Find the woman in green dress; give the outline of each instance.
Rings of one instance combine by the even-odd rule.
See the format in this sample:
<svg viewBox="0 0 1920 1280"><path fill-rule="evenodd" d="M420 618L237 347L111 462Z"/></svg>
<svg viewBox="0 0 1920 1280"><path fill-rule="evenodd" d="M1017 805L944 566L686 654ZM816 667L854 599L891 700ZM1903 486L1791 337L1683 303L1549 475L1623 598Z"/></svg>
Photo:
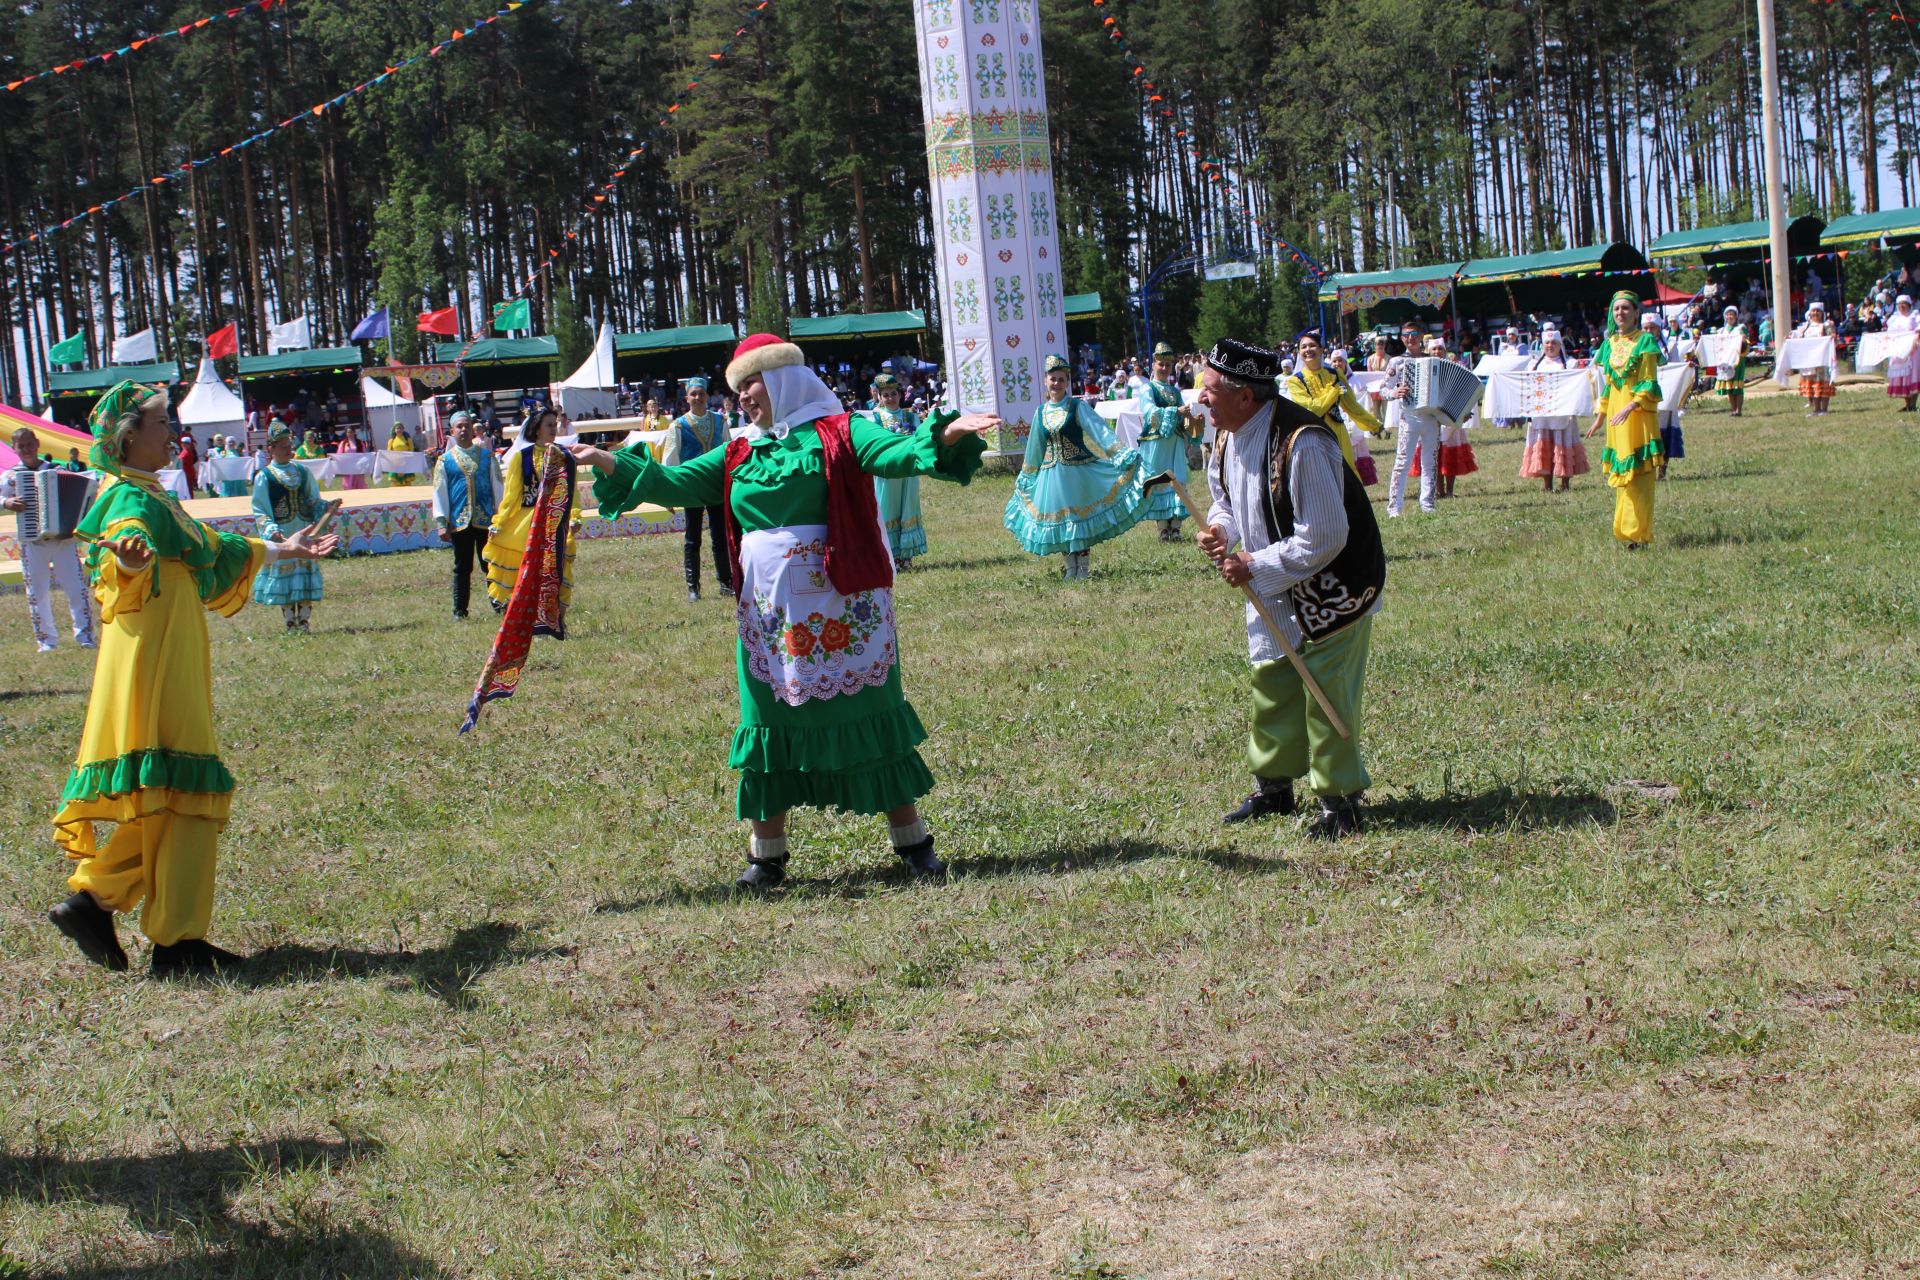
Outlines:
<svg viewBox="0 0 1920 1280"><path fill-rule="evenodd" d="M1000 425L997 415L935 414L910 435L899 435L864 415L849 416L791 342L763 333L743 340L726 372L753 424L740 439L679 466L662 466L642 447L609 452L577 445L573 455L599 473L593 490L602 515L610 520L644 502L677 508L721 506L738 600L737 674L742 717L730 750L729 767L741 771L736 813L753 827L747 868L737 882L745 888L769 888L783 881L788 857L786 813L797 805L887 816L894 850L916 877L944 872L916 804L935 782L916 749L927 733L902 691L892 603L893 561L878 515L872 477L934 476L966 484L980 465L983 433Z"/></svg>

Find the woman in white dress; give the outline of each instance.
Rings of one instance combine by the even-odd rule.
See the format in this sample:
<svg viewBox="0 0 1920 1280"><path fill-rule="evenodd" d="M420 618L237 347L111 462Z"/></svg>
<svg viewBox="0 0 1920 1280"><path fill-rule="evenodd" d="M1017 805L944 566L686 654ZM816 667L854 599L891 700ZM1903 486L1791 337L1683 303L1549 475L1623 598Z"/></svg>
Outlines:
<svg viewBox="0 0 1920 1280"><path fill-rule="evenodd" d="M1920 399L1920 345L1906 359L1890 359L1888 366L1888 395L1905 400L1899 412L1916 412L1916 401ZM1896 300L1894 313L1887 318L1885 331L1891 334L1906 333L1920 334L1920 312L1916 312L1912 296L1902 293Z"/></svg>
<svg viewBox="0 0 1920 1280"><path fill-rule="evenodd" d="M1568 491L1572 477L1589 471L1589 463L1585 453L1576 419L1570 416L1529 418L1520 474L1524 478L1543 478L1543 492L1552 493L1556 476L1560 481L1560 492ZM1557 330L1549 326L1541 334L1542 351L1527 367L1533 370L1561 371L1572 368Z"/></svg>

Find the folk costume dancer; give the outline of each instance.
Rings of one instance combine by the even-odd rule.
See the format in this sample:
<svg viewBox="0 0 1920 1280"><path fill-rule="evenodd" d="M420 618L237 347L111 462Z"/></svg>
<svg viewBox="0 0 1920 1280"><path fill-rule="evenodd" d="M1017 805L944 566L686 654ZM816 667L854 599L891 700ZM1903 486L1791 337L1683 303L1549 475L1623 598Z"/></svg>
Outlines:
<svg viewBox="0 0 1920 1280"><path fill-rule="evenodd" d="M1375 434L1382 430L1381 424L1362 404L1343 377L1325 363L1325 350L1317 334L1309 333L1301 336L1296 345L1297 367L1280 383L1280 394L1290 401L1305 408L1334 434L1345 461L1365 485L1372 482L1361 470L1346 422L1352 422L1361 430Z"/></svg>
<svg viewBox="0 0 1920 1280"><path fill-rule="evenodd" d="M127 381L114 386L95 406L90 419L92 468L111 478L80 524L90 578L103 615L103 636L80 745L53 823L55 842L75 864L68 883L73 895L49 912L50 921L93 962L118 971L129 967L112 916L145 905L140 927L153 944L151 974L165 979L234 966L240 958L204 941L211 917L218 836L227 824L234 781L219 757L214 728L206 610L230 617L246 604L249 584L264 565L316 559L332 552L338 539L297 529L276 544L221 532L190 518L153 474L169 462L166 392ZM115 824L105 846L96 843L95 823Z"/></svg>
<svg viewBox="0 0 1920 1280"><path fill-rule="evenodd" d="M1906 359L1889 359L1887 395L1905 401L1898 412L1914 413L1920 398L1920 338L1915 349ZM1889 333L1920 333L1920 313L1915 310L1913 297L1902 293L1896 300L1894 313L1886 318L1885 331Z"/></svg>
<svg viewBox="0 0 1920 1280"><path fill-rule="evenodd" d="M1638 294L1623 289L1612 297L1606 332L1591 364L1597 378L1595 420L1586 435L1606 430L1603 468L1616 494L1614 535L1629 551L1643 548L1650 543L1657 468L1663 452L1658 426L1660 348L1653 337L1639 327L1640 301Z"/></svg>
<svg viewBox="0 0 1920 1280"><path fill-rule="evenodd" d="M645 501L678 507L722 505L739 594L738 684L742 716L727 763L741 773L735 812L753 828L746 869L736 882L745 889L766 889L783 881L789 854L786 817L793 807L835 808L854 814L886 814L894 851L914 877L944 873L916 803L935 783L916 749L927 733L902 691L892 600L893 570L870 477L934 476L966 484L977 470L985 447L980 435L1001 425L996 416L938 414L911 436L898 435L863 415L849 415L792 342L760 333L741 342L724 376L740 393L752 422L747 435L675 468L659 465L643 449L601 450L577 445L573 455L599 472L594 491L602 512L614 516Z"/></svg>
<svg viewBox="0 0 1920 1280"><path fill-rule="evenodd" d="M1803 371L1798 378L1798 393L1808 402L1807 416L1825 416L1835 391L1828 368ZM1805 322L1791 335L1797 338L1833 337L1836 332L1835 326L1826 317L1824 304L1816 301L1808 305Z"/></svg>
<svg viewBox="0 0 1920 1280"><path fill-rule="evenodd" d="M1410 408L1405 403L1410 390L1411 363L1426 351L1426 341L1420 327L1410 320L1401 327L1403 354L1388 361L1388 377L1383 383L1383 398L1387 403L1385 424L1396 436L1395 460L1388 484L1386 507L1388 518L1399 518L1403 509L1407 477L1415 452L1424 448L1426 457L1438 456L1440 437L1438 416L1430 411ZM1429 514L1436 510L1439 491L1439 468L1435 465L1419 475L1419 509Z"/></svg>
<svg viewBox="0 0 1920 1280"><path fill-rule="evenodd" d="M270 543L282 542L292 530L312 527L325 508L312 472L295 460L290 428L278 421L269 429L269 463L253 478L252 507L258 536ZM254 603L280 606L287 631L309 634L313 605L323 598L322 574L314 557L288 557L260 570L252 581Z"/></svg>
<svg viewBox="0 0 1920 1280"><path fill-rule="evenodd" d="M1438 496L1443 499L1455 496L1455 484L1459 476L1477 471L1477 463L1464 426L1442 422L1438 431L1439 487ZM1451 360L1452 356L1446 347L1444 339L1436 335L1427 339L1426 355L1431 358ZM1411 475L1421 477L1425 458L1433 455L1424 453L1416 446L1411 464Z"/></svg>
<svg viewBox="0 0 1920 1280"><path fill-rule="evenodd" d="M548 454L557 450L563 464L563 480L569 487L568 513L565 523L564 554L560 571L560 601L563 609L571 600L572 570L581 515L575 484L576 468L571 454L553 442L560 431L562 414L549 406L533 409L524 424L518 441L505 457L502 489L482 554L485 563L488 595L496 612L504 609L511 598L526 550L542 479L548 472Z"/></svg>
<svg viewBox="0 0 1920 1280"><path fill-rule="evenodd" d="M730 437L722 416L710 409L708 381L703 377L692 377L684 383L689 410L667 426L661 461L668 466L689 462L713 450L724 448ZM724 595L733 595L733 583L728 564L721 507L689 508L684 511L683 569L689 604L699 601L702 526L703 521L710 537L715 577ZM649 412L657 411L657 401L648 401Z"/></svg>
<svg viewBox="0 0 1920 1280"><path fill-rule="evenodd" d="M334 449L335 456L357 455L365 452L353 429L347 429ZM367 488L367 477L360 475L346 475L338 477L343 490L363 490Z"/></svg>
<svg viewBox="0 0 1920 1280"><path fill-rule="evenodd" d="M1716 367L1715 393L1727 399L1730 417L1743 417L1744 391L1746 383L1746 356L1752 345L1746 326L1741 322L1739 306L1727 306L1723 314L1724 324L1716 333L1737 337L1738 355L1732 364L1721 364Z"/></svg>
<svg viewBox="0 0 1920 1280"><path fill-rule="evenodd" d="M308 430L304 433L301 444L295 449L293 456L297 459L306 460L320 459L326 456L325 451L320 442L318 432L313 430Z"/></svg>
<svg viewBox="0 0 1920 1280"><path fill-rule="evenodd" d="M1115 438L1106 422L1085 402L1068 395L1070 368L1063 356L1049 355L1044 364L1046 399L1035 411L1021 470L1003 514L1003 524L1024 549L1035 555L1063 555L1063 581L1090 580L1089 547L1120 535L1135 525L1146 476L1138 449L1116 450Z"/></svg>
<svg viewBox="0 0 1920 1280"><path fill-rule="evenodd" d="M916 475L902 478L874 477L876 498L896 570L909 570L913 560L927 551L920 495L920 478ZM919 430L919 419L912 411L902 408L902 389L895 375L883 372L874 378L872 385L874 407L868 414L874 421L897 435L912 436Z"/></svg>
<svg viewBox="0 0 1920 1280"><path fill-rule="evenodd" d="M208 458L239 459L246 456L241 439L236 434L224 437L224 443L210 450ZM218 497L245 497L250 495L250 482L244 479L221 478L218 482Z"/></svg>
<svg viewBox="0 0 1920 1280"><path fill-rule="evenodd" d="M176 460L173 465L180 469L190 498L196 490L200 469L200 460L197 442L190 429L182 429L178 437Z"/></svg>
<svg viewBox="0 0 1920 1280"><path fill-rule="evenodd" d="M473 415L462 410L451 418L453 439L434 467L432 513L440 540L450 545L455 559L452 592L453 618L462 619L469 617L472 571L477 559L486 573L483 549L504 487L499 463L490 451L476 442Z"/></svg>
<svg viewBox="0 0 1920 1280"><path fill-rule="evenodd" d="M1333 839L1361 830L1360 797L1370 782L1360 749L1362 698L1372 621L1386 581L1381 536L1364 489L1339 447L1338 434L1306 408L1275 396L1278 359L1266 350L1225 338L1210 352L1202 403L1210 407L1220 439L1213 462L1215 499L1197 541L1231 586L1249 585L1269 603L1285 635L1352 734L1343 739L1314 700L1251 601L1245 609L1249 656L1252 666L1253 712L1248 751L1257 789L1224 819L1231 824L1295 811L1294 779L1305 778L1320 802L1309 835Z"/></svg>
<svg viewBox="0 0 1920 1280"><path fill-rule="evenodd" d="M1368 488L1379 482L1377 467L1367 443L1367 433L1349 416L1342 412L1340 416L1345 420L1345 432L1349 447L1353 454L1356 472ZM1346 352L1337 347L1326 355L1326 365L1344 381L1351 382L1351 372ZM1373 434L1379 434L1383 429L1373 411L1375 397L1367 395L1359 401L1375 419Z"/></svg>
<svg viewBox="0 0 1920 1280"><path fill-rule="evenodd" d="M74 642L83 648L96 648L96 630L90 598L83 582L78 540L70 538L27 541L17 536L28 609L38 653L53 652L59 641L51 594L56 587L65 594ZM24 427L14 432L10 443L19 460L15 466L0 474L0 506L15 513L17 532L20 515L33 500L25 490L35 483L35 474L43 468L37 433Z"/></svg>
<svg viewBox="0 0 1920 1280"><path fill-rule="evenodd" d="M1580 435L1578 422L1571 416L1543 416L1528 419L1520 475L1524 478L1542 478L1544 492L1553 493L1555 479L1560 480L1560 492L1568 492L1572 476L1588 473L1590 466ZM1532 370L1565 371L1572 367L1557 329L1549 327L1542 330L1540 354L1527 367Z"/></svg>
<svg viewBox="0 0 1920 1280"><path fill-rule="evenodd" d="M1137 390L1135 402L1143 418L1139 440L1140 474L1148 480L1171 470L1184 486L1189 476L1188 446L1199 439L1199 422L1186 410L1180 390L1173 381L1175 353L1170 344L1158 343L1152 353L1152 377ZM1189 514L1171 486L1163 485L1149 491L1136 519L1156 521L1158 526L1161 542L1181 542L1180 524Z"/></svg>

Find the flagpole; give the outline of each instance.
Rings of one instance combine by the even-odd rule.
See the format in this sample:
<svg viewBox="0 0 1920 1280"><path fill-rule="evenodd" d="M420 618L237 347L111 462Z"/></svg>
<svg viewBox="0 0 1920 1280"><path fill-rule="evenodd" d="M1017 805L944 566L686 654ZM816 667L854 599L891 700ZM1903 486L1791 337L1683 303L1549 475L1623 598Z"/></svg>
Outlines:
<svg viewBox="0 0 1920 1280"><path fill-rule="evenodd" d="M1764 163L1768 219L1770 225L1771 275L1774 351L1779 352L1781 342L1792 330L1790 264L1780 131L1780 107L1776 25L1773 0L1757 0L1761 69Z"/></svg>

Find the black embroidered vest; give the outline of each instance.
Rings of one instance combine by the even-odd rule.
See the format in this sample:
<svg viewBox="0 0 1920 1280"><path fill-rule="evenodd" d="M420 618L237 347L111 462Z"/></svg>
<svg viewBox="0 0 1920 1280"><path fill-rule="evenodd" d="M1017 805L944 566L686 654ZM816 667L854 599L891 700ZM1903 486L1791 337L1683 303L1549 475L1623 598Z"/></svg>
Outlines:
<svg viewBox="0 0 1920 1280"><path fill-rule="evenodd" d="M1386 565L1381 535L1364 487L1352 468L1342 465L1344 507L1349 533L1344 547L1327 566L1305 581L1291 587L1289 594L1296 618L1307 641L1320 641L1367 615L1378 600L1384 586ZM1277 541L1293 536L1294 508L1290 490L1290 462L1294 441L1304 432L1317 431L1332 437L1332 431L1301 407L1290 432L1282 422L1284 400L1275 402L1275 414L1267 444L1266 520L1270 539Z"/></svg>

